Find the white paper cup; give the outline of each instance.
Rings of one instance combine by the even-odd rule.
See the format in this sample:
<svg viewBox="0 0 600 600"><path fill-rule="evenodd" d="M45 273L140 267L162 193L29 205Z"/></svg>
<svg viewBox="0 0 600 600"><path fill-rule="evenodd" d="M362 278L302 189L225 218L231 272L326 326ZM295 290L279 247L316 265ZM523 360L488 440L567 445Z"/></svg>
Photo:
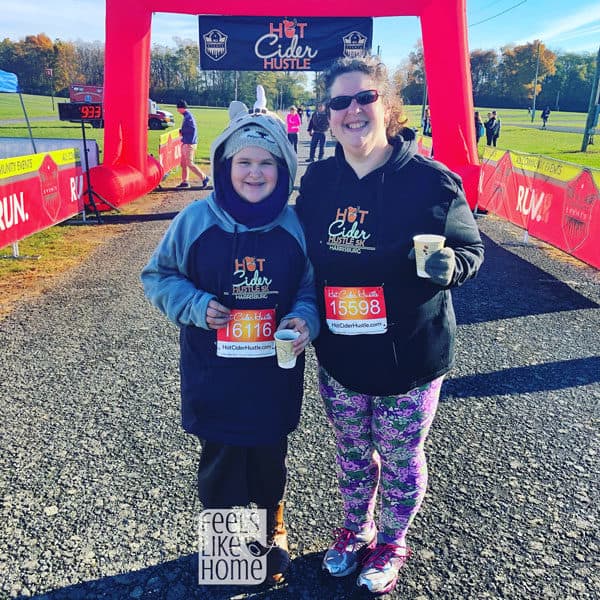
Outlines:
<svg viewBox="0 0 600 600"><path fill-rule="evenodd" d="M277 330L274 337L278 364L281 368L289 369L294 367L296 363L296 357L294 353L292 345L294 340L300 336L300 332L289 329Z"/></svg>
<svg viewBox="0 0 600 600"><path fill-rule="evenodd" d="M444 247L446 237L441 235L429 234L420 234L413 237L415 252L417 275L422 278L430 278L430 275L427 274L425 270L425 263L428 256Z"/></svg>

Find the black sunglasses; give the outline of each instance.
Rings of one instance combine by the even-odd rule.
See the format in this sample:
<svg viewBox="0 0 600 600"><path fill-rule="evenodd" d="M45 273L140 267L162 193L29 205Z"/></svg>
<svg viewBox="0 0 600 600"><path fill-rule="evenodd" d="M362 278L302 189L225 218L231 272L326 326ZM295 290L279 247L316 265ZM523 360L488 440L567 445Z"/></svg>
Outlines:
<svg viewBox="0 0 600 600"><path fill-rule="evenodd" d="M337 96L330 99L328 105L330 109L337 110L342 110L349 107L353 99L355 99L359 105L365 105L373 103L377 101L379 97L379 92L376 90L364 90L352 96L346 95Z"/></svg>

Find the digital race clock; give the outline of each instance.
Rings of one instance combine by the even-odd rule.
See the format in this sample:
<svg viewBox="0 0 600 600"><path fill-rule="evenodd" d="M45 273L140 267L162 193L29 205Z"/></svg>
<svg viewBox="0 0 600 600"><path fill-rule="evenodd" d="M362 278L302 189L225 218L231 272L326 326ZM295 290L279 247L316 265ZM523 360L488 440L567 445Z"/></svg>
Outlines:
<svg viewBox="0 0 600 600"><path fill-rule="evenodd" d="M69 121L97 121L103 119L103 108L101 103L58 103L59 111L59 119Z"/></svg>

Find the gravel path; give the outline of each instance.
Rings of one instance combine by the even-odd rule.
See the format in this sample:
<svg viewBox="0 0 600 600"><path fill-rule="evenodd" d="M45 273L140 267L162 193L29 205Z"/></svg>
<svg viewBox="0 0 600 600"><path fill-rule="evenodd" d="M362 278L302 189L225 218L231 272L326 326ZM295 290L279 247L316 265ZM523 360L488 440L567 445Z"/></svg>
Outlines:
<svg viewBox="0 0 600 600"><path fill-rule="evenodd" d="M314 356L309 353L301 428L291 436L288 520L294 560L289 582L276 589L251 591L238 587L199 587L195 582L195 529L200 508L194 496L198 444L179 427L177 330L144 300L138 274L173 216L198 193L158 194L155 214L107 218L103 228L128 221L128 230L100 249L41 298L21 305L0 326L3 366L0 382L1 440L0 598L33 596L46 599L131 598L177 600L273 599L340 600L357 597L352 576L340 581L323 577L318 566L332 528L340 524L341 510L333 468L333 442L317 393ZM458 365L444 385L440 408L428 441L430 488L408 539L414 552L391 599L572 599L600 597L598 460L600 273L533 240L526 246L519 230L490 216L480 219L488 254L480 277L454 294L459 321Z"/></svg>
<svg viewBox="0 0 600 600"><path fill-rule="evenodd" d="M581 127L568 125L549 125L545 128L543 128L541 123L537 123L525 124L520 123L518 124L511 124L507 126L514 126L522 128L536 129L556 132L571 133L578 133L583 134L585 130L585 126Z"/></svg>
<svg viewBox="0 0 600 600"><path fill-rule="evenodd" d="M60 120L58 115L46 115L48 116L32 117L28 117L30 122L37 122L56 121ZM0 126L8 126L13 125L26 124L25 118L17 118L13 119L6 119L0 120Z"/></svg>

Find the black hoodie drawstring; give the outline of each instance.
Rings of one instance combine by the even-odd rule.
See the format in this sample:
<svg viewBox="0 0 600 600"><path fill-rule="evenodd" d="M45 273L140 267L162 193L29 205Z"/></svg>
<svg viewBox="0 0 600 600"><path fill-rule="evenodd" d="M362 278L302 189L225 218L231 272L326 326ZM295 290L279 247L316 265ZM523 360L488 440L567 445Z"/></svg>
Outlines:
<svg viewBox="0 0 600 600"><path fill-rule="evenodd" d="M230 270L229 283L226 286L222 284L220 271L218 276L219 280L219 292L223 298L223 304L230 309L233 308L233 271ZM237 255L239 239L238 232L238 225L234 224L230 262L230 269L234 267ZM227 287L227 292L225 289Z"/></svg>
<svg viewBox="0 0 600 600"><path fill-rule="evenodd" d="M385 204L384 193L385 177L385 173L383 169L382 169L379 183L377 191L377 208L379 216L378 231L378 239L380 244L382 244L384 239Z"/></svg>
<svg viewBox="0 0 600 600"><path fill-rule="evenodd" d="M253 231L252 234L252 255L255 259L259 259L259 253L260 237L263 232L261 231ZM279 306L279 302L275 302L274 306L276 318L276 322L279 323L281 317L278 313ZM259 269L258 263L256 263L256 268ZM278 294L273 297L278 298Z"/></svg>

